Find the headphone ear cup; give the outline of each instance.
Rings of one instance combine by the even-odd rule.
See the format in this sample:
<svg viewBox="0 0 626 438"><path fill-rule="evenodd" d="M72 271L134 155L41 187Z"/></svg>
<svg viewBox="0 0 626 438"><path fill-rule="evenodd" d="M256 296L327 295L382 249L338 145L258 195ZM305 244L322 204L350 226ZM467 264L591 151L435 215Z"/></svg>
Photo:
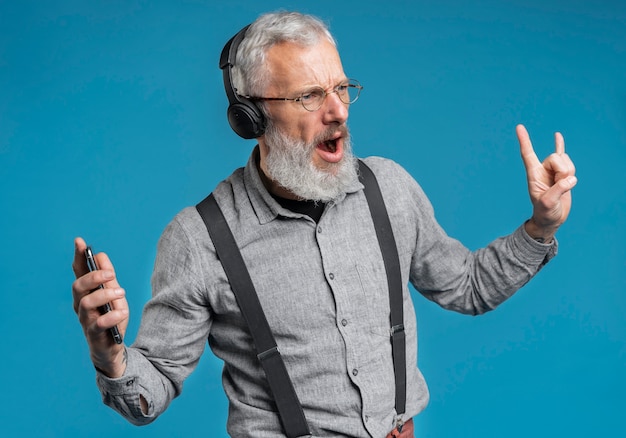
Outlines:
<svg viewBox="0 0 626 438"><path fill-rule="evenodd" d="M236 134L245 139L250 139L257 138L263 135L266 129L267 121L264 115L257 105L251 100L238 94L237 90L232 83L231 70L234 66L237 50L240 44L244 38L247 30L250 25L245 27L229 40L222 50L220 57L219 67L223 72L223 81L229 104L227 111L227 116L230 126Z"/></svg>
<svg viewBox="0 0 626 438"><path fill-rule="evenodd" d="M264 116L255 104L251 102L242 100L228 106L227 115L229 123L234 132L244 139L251 139L261 137L265 131L266 125L266 121Z"/></svg>

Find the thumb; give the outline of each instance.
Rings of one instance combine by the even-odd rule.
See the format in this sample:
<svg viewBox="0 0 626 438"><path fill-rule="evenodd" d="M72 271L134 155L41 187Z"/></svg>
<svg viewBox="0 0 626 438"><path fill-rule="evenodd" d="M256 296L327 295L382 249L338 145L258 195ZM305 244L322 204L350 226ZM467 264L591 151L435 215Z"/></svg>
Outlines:
<svg viewBox="0 0 626 438"><path fill-rule="evenodd" d="M544 205L548 206L551 205L557 205L563 195L567 193L573 189L577 183L577 178L572 175L565 178L559 180L549 189L545 193L543 197Z"/></svg>
<svg viewBox="0 0 626 438"><path fill-rule="evenodd" d="M86 265L84 252L87 246L85 242L81 237L77 237L74 241L74 258L72 264L72 268L74 273L77 278L83 275L88 272L87 266Z"/></svg>

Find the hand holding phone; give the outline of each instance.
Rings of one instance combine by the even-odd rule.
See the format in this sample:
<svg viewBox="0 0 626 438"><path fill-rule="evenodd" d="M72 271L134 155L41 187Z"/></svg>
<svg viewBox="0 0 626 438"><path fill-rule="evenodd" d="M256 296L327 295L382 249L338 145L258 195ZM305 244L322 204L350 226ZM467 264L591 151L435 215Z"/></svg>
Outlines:
<svg viewBox="0 0 626 438"><path fill-rule="evenodd" d="M85 250L85 254L86 262L89 272L92 272L98 270L98 267L92 250L89 245ZM117 326L115 326L110 329L110 332L116 344L122 344L123 340ZM102 315L112 310L110 303L106 303L106 304L98 308L98 309ZM97 289L104 289L104 285L99 285Z"/></svg>

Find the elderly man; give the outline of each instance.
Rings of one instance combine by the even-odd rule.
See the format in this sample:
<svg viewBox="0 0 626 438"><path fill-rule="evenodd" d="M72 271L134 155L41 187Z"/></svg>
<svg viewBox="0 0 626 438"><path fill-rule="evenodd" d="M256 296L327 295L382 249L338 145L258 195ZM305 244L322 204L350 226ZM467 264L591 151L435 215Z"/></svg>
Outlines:
<svg viewBox="0 0 626 438"><path fill-rule="evenodd" d="M129 316L125 293L116 280L113 265L104 253L96 255L101 270L89 273L84 258L85 242L77 237L73 268L78 279L73 283L74 306L84 330L104 401L136 425L153 421L182 390L184 379L194 370L208 340L212 352L224 361L223 385L229 401L228 433L235 437L329 436L370 437L413 436L412 418L425 408L429 398L426 384L418 368L416 318L408 286L410 281L421 294L447 309L475 315L491 310L518 290L556 254L555 232L568 216L576 177L560 134L556 134L556 151L540 163L522 125L517 130L533 209L531 218L510 234L473 253L445 234L434 218L432 207L418 184L396 163L382 158L368 157L360 163L352 153L347 123L349 107L358 97L362 86L345 74L334 40L323 23L311 16L283 12L264 15L229 41L222 56L231 125L239 135L258 141L247 164L217 186L212 194L234 236L295 393L295 411L301 413L305 432L289 432L290 415L280 411L282 392L267 381L270 371L260 365L265 356L260 352L225 269L225 257L216 254L216 241L210 237L198 208L186 208L175 217L161 236L152 280L153 298L146 304L137 338L132 346L114 342L109 330L115 326L124 336ZM391 333L403 333L399 343L390 342L390 314L394 299L389 286L394 278L383 250L390 237L380 237L363 189L373 184L358 177L370 168L380 188L392 230L398 268L401 323L391 326ZM101 314L102 306L110 302L112 310Z"/></svg>

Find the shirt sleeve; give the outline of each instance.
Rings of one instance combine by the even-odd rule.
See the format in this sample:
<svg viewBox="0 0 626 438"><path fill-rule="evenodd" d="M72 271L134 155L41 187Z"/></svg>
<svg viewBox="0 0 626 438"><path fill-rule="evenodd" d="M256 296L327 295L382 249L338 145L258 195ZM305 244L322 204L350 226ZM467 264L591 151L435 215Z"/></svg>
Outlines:
<svg viewBox="0 0 626 438"><path fill-rule="evenodd" d="M152 368L151 372L146 371L153 367L149 360L136 350L128 346L127 350L127 367L123 377L112 379L98 371L96 377L96 381L104 403L118 412L131 423L137 425L144 425L153 421L158 416L155 412L155 402L168 404L174 398L172 385L164 385L157 371ZM148 410L145 414L141 408L140 397L144 397L147 403Z"/></svg>
<svg viewBox="0 0 626 438"><path fill-rule="evenodd" d="M211 313L205 297L206 288L203 280L201 262L195 252L198 247L192 244L183 223L178 216L166 228L160 239L152 279L153 297L144 308L138 335L133 345L127 348L127 367L124 375L117 379L111 379L99 372L96 379L105 404L111 407L132 423L138 425L150 423L167 408L172 400L181 393L184 381L197 365L206 345L211 325ZM140 406L140 395L147 401L148 413L142 413Z"/></svg>
<svg viewBox="0 0 626 438"><path fill-rule="evenodd" d="M415 280L416 288L426 297L447 309L472 315L481 314L494 309L526 284L557 252L557 240L547 245L535 242L520 225L512 234L497 239L484 248L471 252L455 243L440 244L438 248L425 256L419 269L428 273Z"/></svg>
<svg viewBox="0 0 626 438"><path fill-rule="evenodd" d="M444 308L466 314L481 314L493 309L511 296L524 285L551 259L556 255L558 245L556 240L549 244L543 244L535 241L527 234L522 225L509 235L498 238L485 247L472 252L457 240L448 236L436 220L432 205L418 183L401 167L392 162L382 169L385 189L396 202L392 202L392 209L397 208L410 215L416 230L415 234L410 234L414 239L410 267L410 281L421 294Z"/></svg>

